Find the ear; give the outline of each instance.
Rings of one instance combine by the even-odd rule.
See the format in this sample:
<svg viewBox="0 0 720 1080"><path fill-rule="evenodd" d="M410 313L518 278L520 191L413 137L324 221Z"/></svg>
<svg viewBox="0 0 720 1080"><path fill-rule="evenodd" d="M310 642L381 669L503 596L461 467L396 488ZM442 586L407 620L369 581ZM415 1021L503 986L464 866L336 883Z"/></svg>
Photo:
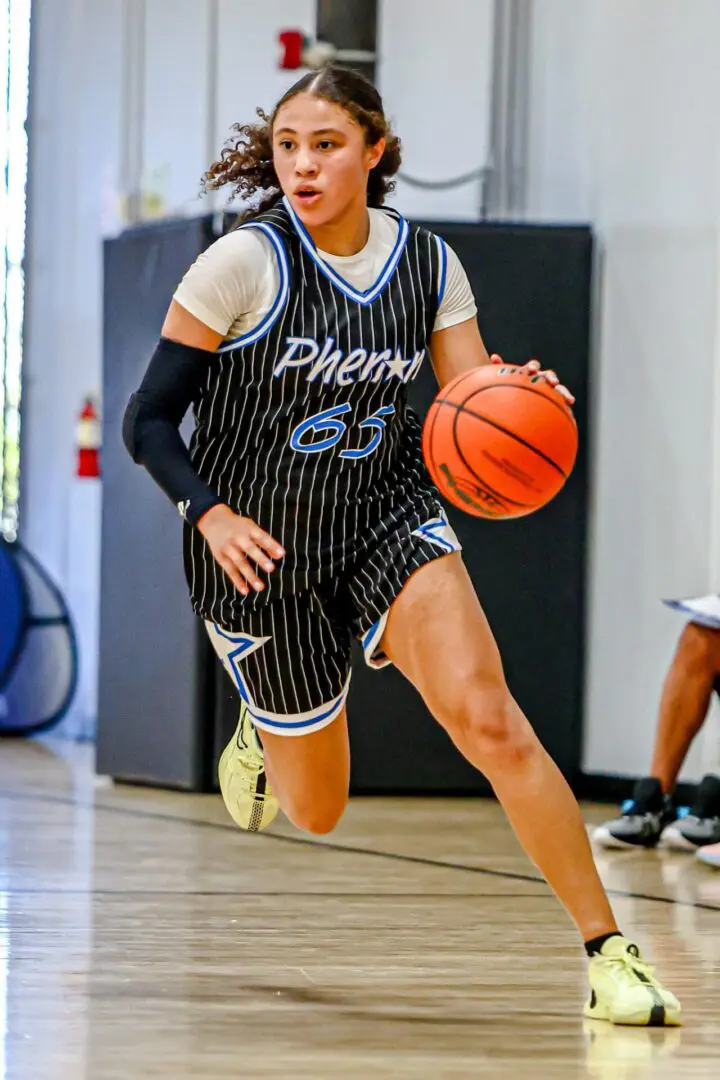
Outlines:
<svg viewBox="0 0 720 1080"><path fill-rule="evenodd" d="M382 158L386 148L386 140L382 137L377 143L366 148L366 161L369 171L377 166Z"/></svg>

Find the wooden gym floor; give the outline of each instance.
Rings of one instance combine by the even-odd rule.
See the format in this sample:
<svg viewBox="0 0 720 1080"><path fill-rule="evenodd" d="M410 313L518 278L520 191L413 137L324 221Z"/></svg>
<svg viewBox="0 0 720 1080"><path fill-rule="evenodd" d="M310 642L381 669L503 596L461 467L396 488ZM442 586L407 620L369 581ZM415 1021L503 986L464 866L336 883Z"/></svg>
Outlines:
<svg viewBox="0 0 720 1080"><path fill-rule="evenodd" d="M584 959L573 931L552 895L520 851L497 805L487 800L355 800L335 835L317 840L300 835L283 819L270 832L249 837L234 828L218 798L98 785L93 778L91 749L50 742L0 742L0 1080L215 1080L221 1078L284 1080L476 1080L717 1078L720 1073L720 876L687 856L638 852L597 855L603 876L612 893L621 924L654 959L686 1008L686 1027L667 1031L619 1029L583 1021ZM591 807L587 820L606 818L608 807Z"/></svg>

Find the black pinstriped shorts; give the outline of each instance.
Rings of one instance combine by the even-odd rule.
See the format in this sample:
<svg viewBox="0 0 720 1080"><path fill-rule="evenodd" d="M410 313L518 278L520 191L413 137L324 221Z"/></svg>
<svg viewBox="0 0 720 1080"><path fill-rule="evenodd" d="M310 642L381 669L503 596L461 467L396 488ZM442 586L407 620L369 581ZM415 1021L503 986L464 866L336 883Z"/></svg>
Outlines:
<svg viewBox="0 0 720 1080"><path fill-rule="evenodd" d="M304 735L329 725L343 709L349 688L352 637L360 642L368 665L380 668L389 662L379 648L391 606L412 573L433 560L460 549L460 543L439 506L437 515L414 530L407 524L398 526L348 572L324 584L247 610L246 624L231 632L211 622L205 623L213 645L236 686L258 728L283 735Z"/></svg>

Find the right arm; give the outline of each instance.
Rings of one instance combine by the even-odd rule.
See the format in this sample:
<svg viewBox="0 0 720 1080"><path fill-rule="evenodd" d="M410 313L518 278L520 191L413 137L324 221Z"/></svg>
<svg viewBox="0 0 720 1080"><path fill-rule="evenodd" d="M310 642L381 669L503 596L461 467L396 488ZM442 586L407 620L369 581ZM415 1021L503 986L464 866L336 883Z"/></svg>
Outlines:
<svg viewBox="0 0 720 1080"><path fill-rule="evenodd" d="M186 412L205 384L209 367L224 335L206 324L173 299L163 326L161 338L138 390L130 399L123 421L123 439L132 459L142 465L183 514L187 521L203 534L214 557L243 595L248 595L250 587L259 592L265 587L253 568L253 563L270 573L275 567L270 557L283 558L284 552L278 543L249 519L237 514L224 504L197 473L179 429Z"/></svg>

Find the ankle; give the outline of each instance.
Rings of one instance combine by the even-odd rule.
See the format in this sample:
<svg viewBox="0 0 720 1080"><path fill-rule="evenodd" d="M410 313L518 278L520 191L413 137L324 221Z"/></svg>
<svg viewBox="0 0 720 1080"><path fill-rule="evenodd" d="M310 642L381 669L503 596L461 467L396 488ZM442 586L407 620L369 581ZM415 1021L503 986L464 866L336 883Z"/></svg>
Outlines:
<svg viewBox="0 0 720 1080"><path fill-rule="evenodd" d="M607 941L616 936L624 937L619 929L614 929L585 941L584 946L588 957L592 957L601 953L602 948Z"/></svg>

